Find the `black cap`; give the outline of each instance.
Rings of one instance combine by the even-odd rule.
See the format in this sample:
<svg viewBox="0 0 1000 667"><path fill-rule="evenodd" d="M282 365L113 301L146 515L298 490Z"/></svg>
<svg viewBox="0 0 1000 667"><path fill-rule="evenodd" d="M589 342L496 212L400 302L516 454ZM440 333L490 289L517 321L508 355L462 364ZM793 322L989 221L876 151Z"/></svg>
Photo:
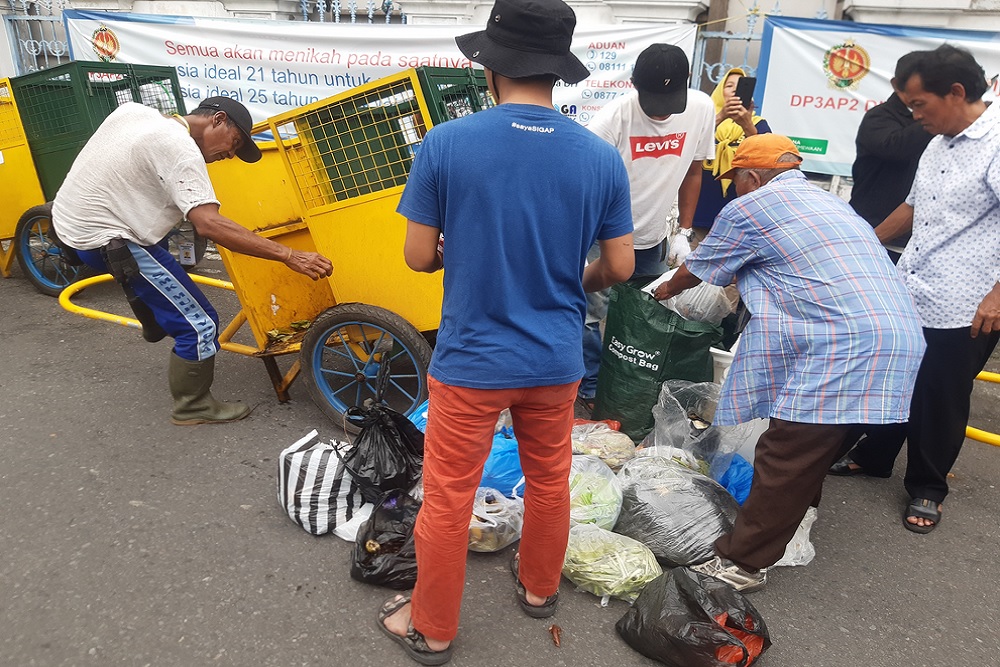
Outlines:
<svg viewBox="0 0 1000 667"><path fill-rule="evenodd" d="M690 64L687 56L681 48L670 44L653 44L641 52L637 59L633 70L632 81L638 93L640 107L647 116L665 116L680 113L686 109L688 81L690 73Z"/></svg>
<svg viewBox="0 0 1000 667"><path fill-rule="evenodd" d="M469 59L503 76L514 79L551 74L568 83L576 83L588 77L590 72L570 50L576 19L574 11L563 0L496 0L485 30L456 37L457 46Z"/></svg>
<svg viewBox="0 0 1000 667"><path fill-rule="evenodd" d="M254 163L261 159L261 152L253 140L251 134L253 123L249 111L239 102L231 98L222 96L206 98L198 105L197 109L210 109L225 112L230 120L237 126L244 138L244 142L236 154L243 162Z"/></svg>

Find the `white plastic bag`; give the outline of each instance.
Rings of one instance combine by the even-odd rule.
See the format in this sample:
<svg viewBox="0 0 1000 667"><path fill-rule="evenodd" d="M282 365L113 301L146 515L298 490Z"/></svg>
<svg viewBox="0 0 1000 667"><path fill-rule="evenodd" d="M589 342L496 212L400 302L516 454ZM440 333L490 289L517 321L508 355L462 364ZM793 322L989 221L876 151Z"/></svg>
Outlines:
<svg viewBox="0 0 1000 667"><path fill-rule="evenodd" d="M803 566L809 564L815 557L815 547L809 540L811 528L817 517L817 508L809 507L794 535L787 545L783 557L773 566Z"/></svg>
<svg viewBox="0 0 1000 667"><path fill-rule="evenodd" d="M708 323L718 326L726 316L734 312L735 306L726 293L725 288L704 282L684 291L679 295L659 302L688 320ZM670 279L675 273L675 269L664 274L642 289L652 295L656 287Z"/></svg>

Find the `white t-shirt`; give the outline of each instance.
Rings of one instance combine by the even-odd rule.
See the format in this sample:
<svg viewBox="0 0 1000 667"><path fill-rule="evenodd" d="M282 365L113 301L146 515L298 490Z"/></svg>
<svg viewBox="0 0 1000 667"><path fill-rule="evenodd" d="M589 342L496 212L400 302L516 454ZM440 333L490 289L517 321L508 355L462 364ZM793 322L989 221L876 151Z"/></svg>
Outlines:
<svg viewBox="0 0 1000 667"><path fill-rule="evenodd" d="M135 103L125 103L109 115L80 152L55 198L53 208L53 222L59 237L69 245L80 250L93 250L116 238L123 238L142 245L152 245L163 239L195 206L217 202L202 153L183 125L154 109Z"/></svg>
<svg viewBox="0 0 1000 667"><path fill-rule="evenodd" d="M660 121L648 117L639 106L637 93L633 92L606 105L586 127L615 146L624 160L630 179L635 248L639 250L654 247L666 238L668 231L668 217L680 186L692 162L714 158L715 109L710 97L699 91L689 90L686 110Z"/></svg>

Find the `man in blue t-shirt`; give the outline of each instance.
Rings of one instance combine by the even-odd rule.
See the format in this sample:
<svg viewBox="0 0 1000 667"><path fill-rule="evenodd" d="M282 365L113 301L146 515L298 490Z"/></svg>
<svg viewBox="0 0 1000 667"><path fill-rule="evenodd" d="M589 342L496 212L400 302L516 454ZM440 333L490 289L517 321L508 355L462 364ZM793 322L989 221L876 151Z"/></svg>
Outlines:
<svg viewBox="0 0 1000 667"><path fill-rule="evenodd" d="M409 220L404 255L410 268L429 273L445 268L442 317L430 370L430 401L425 443L424 499L415 530L418 576L412 599L400 595L385 602L379 614L382 629L419 663L442 664L451 657L450 643L457 634L472 506L500 411L510 408L525 476L525 512L520 550L511 562L521 609L534 618L554 614L569 527L570 434L577 386L583 374L582 339L586 292L604 288L631 276L634 258L628 176L616 149L552 108L552 88L557 79L576 84L589 72L569 50L576 16L562 0L496 0L486 30L456 38L467 58L484 66L487 83L498 106L436 127L423 138L398 210ZM601 245L601 258L585 267L586 252L595 241Z"/></svg>

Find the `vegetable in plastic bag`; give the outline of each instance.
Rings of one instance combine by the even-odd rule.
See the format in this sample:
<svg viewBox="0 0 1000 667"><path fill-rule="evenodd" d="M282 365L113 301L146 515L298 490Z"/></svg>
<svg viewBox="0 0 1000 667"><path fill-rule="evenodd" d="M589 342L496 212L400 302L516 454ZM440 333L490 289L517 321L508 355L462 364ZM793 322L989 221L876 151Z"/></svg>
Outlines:
<svg viewBox="0 0 1000 667"><path fill-rule="evenodd" d="M608 530L613 528L618 518L622 505L622 490L618 479L608 465L596 456L574 455L569 479L570 513L571 523L592 523Z"/></svg>
<svg viewBox="0 0 1000 667"><path fill-rule="evenodd" d="M408 590L416 584L417 566L413 532L420 503L401 490L394 490L385 494L376 504L371 516L359 529L352 552L350 576L356 580L399 590Z"/></svg>
<svg viewBox="0 0 1000 667"><path fill-rule="evenodd" d="M482 487L477 490L470 523L469 540L469 550L479 552L494 552L504 548L520 538L524 512L523 501L504 497L500 492L494 489Z"/></svg>
<svg viewBox="0 0 1000 667"><path fill-rule="evenodd" d="M718 483L662 457L649 456L636 458L625 464L619 474L623 492L622 510L614 530L646 544L663 565L687 565L701 562L713 556L713 543L720 536L731 531L738 511L738 505L731 495Z"/></svg>
<svg viewBox="0 0 1000 667"><path fill-rule="evenodd" d="M613 469L617 470L626 461L632 458L635 453L635 444L628 435L612 429L605 422L589 422L572 427L572 445L574 454L583 454L597 456Z"/></svg>
<svg viewBox="0 0 1000 667"><path fill-rule="evenodd" d="M674 568L646 585L634 604L616 624L616 631L632 648L648 657L673 667L722 667L731 665L749 667L772 645L764 619L746 597L724 582L685 568Z"/></svg>
<svg viewBox="0 0 1000 667"><path fill-rule="evenodd" d="M406 490L412 488L421 475L423 458L423 434L402 414L384 405L376 403L368 399L363 407L352 406L346 414L352 423L361 427L361 432L350 447L336 451L350 474L359 486L366 501L374 503L386 492L397 489Z"/></svg>
<svg viewBox="0 0 1000 667"><path fill-rule="evenodd" d="M562 573L581 589L601 597L614 597L631 602L636 599L643 587L663 572L651 551L640 543L628 537L614 533L591 524L579 524L571 527Z"/></svg>

